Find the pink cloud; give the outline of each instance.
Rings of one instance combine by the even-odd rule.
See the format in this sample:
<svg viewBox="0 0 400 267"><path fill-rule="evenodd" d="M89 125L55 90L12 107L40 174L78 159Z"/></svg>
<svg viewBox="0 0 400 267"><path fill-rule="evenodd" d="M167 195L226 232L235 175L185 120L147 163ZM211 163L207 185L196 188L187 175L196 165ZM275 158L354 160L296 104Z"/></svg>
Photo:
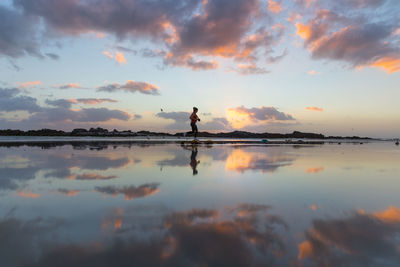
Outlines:
<svg viewBox="0 0 400 267"><path fill-rule="evenodd" d="M20 86L23 88L31 88L37 86L35 85L40 85L43 83L40 81L29 81L21 83L20 82Z"/></svg>
<svg viewBox="0 0 400 267"><path fill-rule="evenodd" d="M282 4L271 0L268 0L268 8L272 13L279 14L283 9Z"/></svg>

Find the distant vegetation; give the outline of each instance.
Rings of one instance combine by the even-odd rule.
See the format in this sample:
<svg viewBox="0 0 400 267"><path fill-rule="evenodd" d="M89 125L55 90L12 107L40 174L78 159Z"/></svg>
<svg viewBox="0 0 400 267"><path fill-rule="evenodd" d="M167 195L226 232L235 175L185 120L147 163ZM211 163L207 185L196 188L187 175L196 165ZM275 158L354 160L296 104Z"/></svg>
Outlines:
<svg viewBox="0 0 400 267"><path fill-rule="evenodd" d="M98 136L111 137L123 137L146 136L160 136L183 137L183 133L172 134L168 133L144 131L132 132L131 130L123 131L114 130L110 131L106 129L98 127L99 128L90 128L89 130L81 128L77 128L70 132L49 129L33 130L24 131L20 130L0 130L0 136L93 136L100 137ZM311 133L307 133L296 131L287 134L275 133L254 133L243 131L232 131L234 132L219 133L199 132L198 137L221 138L261 138L278 139L276 138L285 139L289 138L302 139L306 138L309 139L369 139L368 137L350 136L345 137L341 136L324 136L323 134Z"/></svg>

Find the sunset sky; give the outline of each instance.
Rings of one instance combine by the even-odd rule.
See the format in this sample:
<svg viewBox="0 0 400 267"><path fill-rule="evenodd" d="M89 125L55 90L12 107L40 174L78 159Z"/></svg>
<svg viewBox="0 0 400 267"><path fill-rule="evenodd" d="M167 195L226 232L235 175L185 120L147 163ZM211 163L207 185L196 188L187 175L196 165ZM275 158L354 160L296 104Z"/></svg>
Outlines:
<svg viewBox="0 0 400 267"><path fill-rule="evenodd" d="M243 130L257 132L291 132L295 130L320 133L327 135L358 135L376 137L400 137L400 0L261 0L141 0L0 0L0 129L35 129L46 128L68 130L75 128L104 127L109 129L165 131L172 132L190 130L188 115L194 105L199 108L199 131L222 131Z"/></svg>

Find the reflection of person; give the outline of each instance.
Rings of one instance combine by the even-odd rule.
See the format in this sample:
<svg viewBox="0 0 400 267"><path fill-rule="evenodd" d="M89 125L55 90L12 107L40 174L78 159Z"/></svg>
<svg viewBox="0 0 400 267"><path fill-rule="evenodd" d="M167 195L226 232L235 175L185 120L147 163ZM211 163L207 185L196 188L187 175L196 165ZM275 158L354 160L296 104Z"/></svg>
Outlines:
<svg viewBox="0 0 400 267"><path fill-rule="evenodd" d="M197 107L193 107L193 112L190 117L191 122L190 124L192 129L191 133L195 134L194 135L194 138L197 139L197 135L198 131L197 124L196 126L197 121L200 121L200 119L197 115L198 110Z"/></svg>
<svg viewBox="0 0 400 267"><path fill-rule="evenodd" d="M199 161L197 161L196 156L197 158L197 154L198 152L197 147L192 147L192 151L190 159L191 159L190 164L191 167L193 171L193 175L197 175L198 173L197 168L197 164L201 162Z"/></svg>

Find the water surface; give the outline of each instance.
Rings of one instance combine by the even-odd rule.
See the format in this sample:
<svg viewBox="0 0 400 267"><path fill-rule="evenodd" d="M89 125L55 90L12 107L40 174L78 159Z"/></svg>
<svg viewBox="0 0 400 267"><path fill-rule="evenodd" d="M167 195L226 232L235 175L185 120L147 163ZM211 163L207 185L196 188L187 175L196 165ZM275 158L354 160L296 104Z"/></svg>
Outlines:
<svg viewBox="0 0 400 267"><path fill-rule="evenodd" d="M392 143L372 142L363 144L329 144L314 146L260 146L242 145L182 146L174 144L146 145L68 145L42 148L34 146L0 147L0 266L189 266L196 265L255 266L259 265L286 266L400 266L400 149Z"/></svg>

